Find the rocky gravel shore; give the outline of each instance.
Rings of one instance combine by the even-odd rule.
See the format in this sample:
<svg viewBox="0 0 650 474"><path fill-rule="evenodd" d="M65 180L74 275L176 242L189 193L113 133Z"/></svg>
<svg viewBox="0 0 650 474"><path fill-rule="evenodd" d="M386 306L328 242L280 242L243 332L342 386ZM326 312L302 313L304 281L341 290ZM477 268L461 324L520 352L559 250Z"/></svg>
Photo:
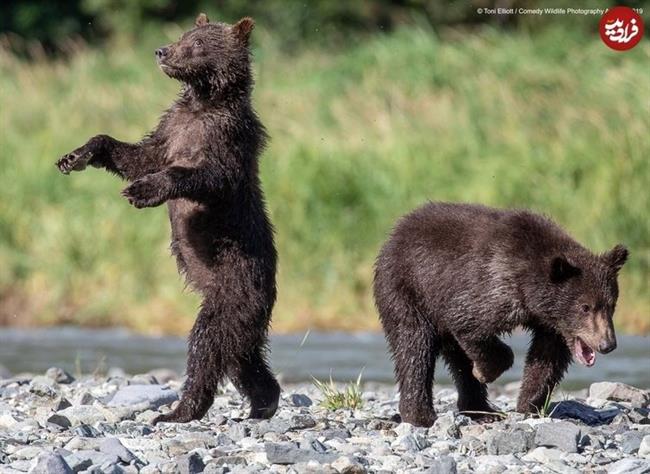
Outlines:
<svg viewBox="0 0 650 474"><path fill-rule="evenodd" d="M556 395L544 417L527 417L513 412L518 387L512 384L492 390L492 399L505 414L501 421L479 425L455 410L456 392L450 388L436 388L436 407L439 417L434 426L426 429L396 422L398 395L393 386L366 384L363 388L363 408L327 410L319 405L323 395L311 384L285 385L279 410L273 420L245 420L247 408L233 387L225 387L204 420L183 425L163 424L154 427L149 424L156 415L169 409L178 399L182 382L176 374L166 370L131 376L113 368L106 376L75 377L54 367L41 375L21 374L0 379L0 473L107 473L202 473L304 472L357 473L365 472L496 473L650 473L650 391L610 382L594 383L587 392Z"/></svg>

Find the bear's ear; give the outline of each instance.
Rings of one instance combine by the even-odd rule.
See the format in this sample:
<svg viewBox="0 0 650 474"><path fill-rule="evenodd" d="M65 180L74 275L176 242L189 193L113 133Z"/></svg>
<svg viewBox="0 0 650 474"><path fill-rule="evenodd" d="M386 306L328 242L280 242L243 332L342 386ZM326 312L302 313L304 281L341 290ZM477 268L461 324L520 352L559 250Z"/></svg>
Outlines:
<svg viewBox="0 0 650 474"><path fill-rule="evenodd" d="M573 277L580 275L581 271L578 267L574 266L564 255L560 255L553 258L551 262L550 277L551 282L556 283L562 283Z"/></svg>
<svg viewBox="0 0 650 474"><path fill-rule="evenodd" d="M628 257L629 253L628 249L622 244L618 244L612 249L604 254L603 258L610 268L614 274L617 274L626 262Z"/></svg>
<svg viewBox="0 0 650 474"><path fill-rule="evenodd" d="M253 19L249 17L244 17L237 22L232 28L233 33L237 39L238 39L243 43L248 45L249 41L250 35L254 27L255 23Z"/></svg>
<svg viewBox="0 0 650 474"><path fill-rule="evenodd" d="M209 19L205 13L200 13L197 17L195 21L195 26L197 27L201 27L206 25L209 23Z"/></svg>

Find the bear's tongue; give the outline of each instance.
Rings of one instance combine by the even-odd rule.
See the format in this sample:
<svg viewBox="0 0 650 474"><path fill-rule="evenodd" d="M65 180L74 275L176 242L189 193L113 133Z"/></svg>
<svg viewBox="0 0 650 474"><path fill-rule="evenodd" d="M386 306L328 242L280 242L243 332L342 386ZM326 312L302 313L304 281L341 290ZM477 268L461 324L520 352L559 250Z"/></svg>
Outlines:
<svg viewBox="0 0 650 474"><path fill-rule="evenodd" d="M577 359L585 366L590 367L594 365L596 359L596 355L594 350L588 345L579 337L576 336L574 346L574 353Z"/></svg>

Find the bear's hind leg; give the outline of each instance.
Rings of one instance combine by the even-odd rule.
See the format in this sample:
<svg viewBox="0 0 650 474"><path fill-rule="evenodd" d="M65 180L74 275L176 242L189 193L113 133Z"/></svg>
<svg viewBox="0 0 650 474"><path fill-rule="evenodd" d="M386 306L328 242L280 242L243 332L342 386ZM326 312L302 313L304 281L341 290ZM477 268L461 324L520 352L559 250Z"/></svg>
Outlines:
<svg viewBox="0 0 650 474"><path fill-rule="evenodd" d="M434 377L435 363L438 353L438 338L429 322L424 320L422 316L404 306L398 317L392 318L386 311L382 315L382 321L387 329L386 334L395 364L395 371L400 393L399 409L402 421L418 426L430 427L436 419L436 415L433 405L433 395L432 390ZM393 305L390 312L398 309Z"/></svg>
<svg viewBox="0 0 650 474"><path fill-rule="evenodd" d="M213 402L215 393L221 380L225 376L220 349L221 334L216 333L215 320L214 314L203 308L199 314L190 335L188 345L187 379L184 386L182 396L178 406L173 411L159 416L152 421L154 425L160 422L184 423L200 419L206 414Z"/></svg>
<svg viewBox="0 0 650 474"><path fill-rule="evenodd" d="M464 414L475 420L484 422L494 421L494 416L489 413L495 413L494 409L490 404L488 400L486 384L479 381L473 374L473 363L451 335L443 336L442 343L442 355L447 365L456 386L458 393L458 410Z"/></svg>
<svg viewBox="0 0 650 474"><path fill-rule="evenodd" d="M228 376L242 395L250 399L251 407L249 418L258 419L264 419L271 418L277 410L280 393L280 386L271 371L265 357L264 351L265 343L257 343L251 351L236 358L228 364Z"/></svg>

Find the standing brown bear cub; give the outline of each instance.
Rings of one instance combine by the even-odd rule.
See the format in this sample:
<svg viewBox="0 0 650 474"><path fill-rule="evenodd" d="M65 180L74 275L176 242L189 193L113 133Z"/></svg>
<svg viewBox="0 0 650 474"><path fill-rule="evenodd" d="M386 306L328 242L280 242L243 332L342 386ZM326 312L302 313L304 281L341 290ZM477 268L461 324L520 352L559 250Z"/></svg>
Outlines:
<svg viewBox="0 0 650 474"><path fill-rule="evenodd" d="M593 366L597 352L608 353L617 347L612 319L618 295L617 276L629 254L621 244L601 256L593 254L576 242L550 220L527 211L503 210L468 204L430 203L400 220L377 258L374 287L375 300L394 361L401 396L399 408L403 420L417 426L431 426L436 418L431 395L436 358L441 355L448 366L458 391L458 409L473 417L490 419L494 409L488 404L486 386L513 365L513 352L498 336L522 326L533 334L526 361L517 410L525 413L537 411L564 374L573 356L586 366Z"/></svg>
<svg viewBox="0 0 650 474"><path fill-rule="evenodd" d="M131 182L122 193L136 208L152 207L167 203L172 230L172 252L191 286L202 294L203 302L189 339L187 379L178 408L153 421L185 422L202 418L212 404L219 383L227 376L251 403L250 417L270 418L277 409L280 388L266 361L267 332L276 296L276 252L258 175L258 158L268 137L251 104L252 79L249 40L254 21L246 17L234 25L211 23L203 13L196 19L196 27L182 36L179 41L155 51L159 66L168 76L182 82L183 88L180 97L163 116L157 128L138 143L125 143L105 135L94 136L86 144L61 158L56 164L63 173L83 170L87 165L104 168Z"/></svg>

